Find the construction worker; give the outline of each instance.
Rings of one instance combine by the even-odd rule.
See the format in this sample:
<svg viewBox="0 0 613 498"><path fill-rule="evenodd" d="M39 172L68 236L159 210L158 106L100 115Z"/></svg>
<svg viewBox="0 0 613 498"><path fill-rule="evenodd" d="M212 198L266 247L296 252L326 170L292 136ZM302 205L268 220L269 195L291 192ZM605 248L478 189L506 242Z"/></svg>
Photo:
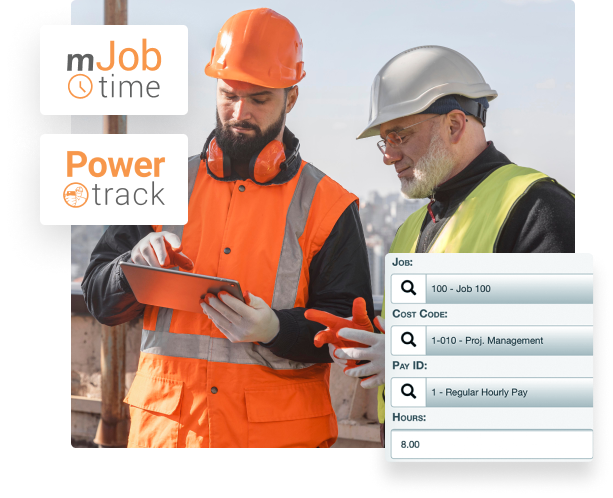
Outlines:
<svg viewBox="0 0 613 498"><path fill-rule="evenodd" d="M393 165L401 184L401 190L407 198L429 198L428 204L410 216L399 229L389 253L498 252L540 253L547 252L574 252L574 196L553 179L538 171L516 165L484 137L488 104L497 97L476 67L460 53L444 47L424 46L408 50L394 57L379 71L372 85L369 123L358 139L379 135L378 147L386 165ZM357 330L345 329L338 332L341 338L371 345L363 348L334 348L334 360L344 364L348 360L369 360L367 364L346 370L347 375L358 377L370 376L361 382L365 389L379 385L379 422L384 423L384 336ZM380 328L384 330L384 320L380 319Z"/></svg>
<svg viewBox="0 0 613 498"><path fill-rule="evenodd" d="M350 315L354 298L363 297L370 319L374 318L367 253L355 196L300 157L298 140L284 124L298 97L297 85L305 76L301 36L289 20L268 8L243 11L230 18L222 28L204 73L217 79L217 125L206 140L202 153L189 159L189 222L184 226L110 226L94 250L82 285L89 311L102 323L116 325L144 314L139 370L125 400L130 406L129 447L329 447L337 440L337 424L329 392L330 357L327 348L316 349L312 338L324 327L303 317L306 309L314 308L345 316ZM245 303L225 293L205 296L202 315L137 303L118 263L130 260L137 264L164 267L179 266L183 271L238 280L245 293Z"/></svg>

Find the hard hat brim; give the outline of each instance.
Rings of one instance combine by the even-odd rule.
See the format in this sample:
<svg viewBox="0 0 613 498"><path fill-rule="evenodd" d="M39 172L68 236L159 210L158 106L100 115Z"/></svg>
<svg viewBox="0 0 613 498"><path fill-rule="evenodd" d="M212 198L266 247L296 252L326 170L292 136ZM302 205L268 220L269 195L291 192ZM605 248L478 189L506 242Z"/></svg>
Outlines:
<svg viewBox="0 0 613 498"><path fill-rule="evenodd" d="M222 70L215 70L211 68L211 64L207 63L204 71L206 75L218 79L241 81L268 88L286 88L295 85L299 82L306 76L306 72L303 69L300 79L290 79L268 78L270 79L259 78L238 69L231 69L227 68Z"/></svg>
<svg viewBox="0 0 613 498"><path fill-rule="evenodd" d="M394 105L388 106L378 112L377 116L373 119L355 140L375 136L379 136L379 129L381 124L403 117L405 117L423 112L438 99L447 95L462 95L472 99L484 97L489 101L495 99L498 95L496 91L491 89L487 84L482 86L487 88L472 88L468 92L464 85L460 85L464 88L458 88L458 84L446 84L433 89L429 92L431 96L423 95L419 97L418 101L407 101Z"/></svg>

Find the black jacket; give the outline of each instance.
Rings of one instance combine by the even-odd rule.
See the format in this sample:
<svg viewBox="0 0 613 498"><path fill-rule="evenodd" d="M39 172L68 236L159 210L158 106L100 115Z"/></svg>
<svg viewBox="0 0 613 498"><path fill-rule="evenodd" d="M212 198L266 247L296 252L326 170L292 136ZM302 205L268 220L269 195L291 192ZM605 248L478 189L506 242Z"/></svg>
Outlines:
<svg viewBox="0 0 613 498"><path fill-rule="evenodd" d="M501 253L558 253L575 252L575 201L571 194L563 187L556 183L548 182L539 182L532 186L524 196L517 202L501 232L495 251ZM427 214L423 222L416 252L426 252L429 246L444 225L444 221L452 216L463 201L487 176L497 169L512 162L502 153L495 148L493 142L488 142L486 149L458 174L435 189L433 197L434 201L431 206L436 222Z"/></svg>
<svg viewBox="0 0 613 498"><path fill-rule="evenodd" d="M313 341L315 334L324 328L321 324L307 320L304 316L305 309L312 308L323 310L342 317L352 316L352 301L357 297L363 297L366 301L369 318L374 319L374 308L372 298L368 256L357 205L353 202L339 218L323 246L310 263L309 299L306 308L275 310L280 322L280 331L273 341L263 345L279 357L307 363L328 363L332 361L327 347L315 348ZM94 249L82 283L82 288L88 310L101 323L111 325L124 323L141 315L146 305L137 302L119 265L123 261L129 261L132 248L144 237L154 230L149 226L112 226L107 229Z"/></svg>

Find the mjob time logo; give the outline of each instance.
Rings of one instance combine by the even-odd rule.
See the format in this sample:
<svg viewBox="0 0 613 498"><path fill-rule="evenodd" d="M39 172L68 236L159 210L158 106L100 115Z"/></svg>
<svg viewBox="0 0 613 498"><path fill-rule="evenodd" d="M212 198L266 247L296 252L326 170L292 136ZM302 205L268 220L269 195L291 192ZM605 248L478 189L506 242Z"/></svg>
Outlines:
<svg viewBox="0 0 613 498"><path fill-rule="evenodd" d="M187 223L187 137L183 135L42 135L41 140L40 185L41 203L41 223L45 225L66 224L155 224L178 225Z"/></svg>
<svg viewBox="0 0 613 498"><path fill-rule="evenodd" d="M41 113L52 115L148 115L185 114L187 110L187 28L183 26L44 26L41 30Z"/></svg>

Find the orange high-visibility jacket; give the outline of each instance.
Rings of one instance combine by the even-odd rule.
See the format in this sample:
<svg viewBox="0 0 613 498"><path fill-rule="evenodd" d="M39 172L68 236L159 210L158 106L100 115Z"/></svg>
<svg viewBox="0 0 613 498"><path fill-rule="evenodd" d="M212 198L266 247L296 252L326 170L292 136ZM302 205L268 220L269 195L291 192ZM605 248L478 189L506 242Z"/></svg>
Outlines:
<svg viewBox="0 0 613 498"><path fill-rule="evenodd" d="M256 343L230 343L206 315L150 306L146 306L138 371L125 401L130 405L131 423L128 447L329 447L337 438L338 429L329 394L329 364L307 364L280 358ZM197 155L189 159L189 222L184 226L153 226L156 231L164 230L174 232L182 238L183 252L194 261L194 273L239 280L242 289L262 298L275 310L306 306L308 300L309 266L313 257L323 245L341 214L357 198L310 164L303 161L297 174L285 184L263 186L250 181L219 181L208 174L205 163Z"/></svg>

